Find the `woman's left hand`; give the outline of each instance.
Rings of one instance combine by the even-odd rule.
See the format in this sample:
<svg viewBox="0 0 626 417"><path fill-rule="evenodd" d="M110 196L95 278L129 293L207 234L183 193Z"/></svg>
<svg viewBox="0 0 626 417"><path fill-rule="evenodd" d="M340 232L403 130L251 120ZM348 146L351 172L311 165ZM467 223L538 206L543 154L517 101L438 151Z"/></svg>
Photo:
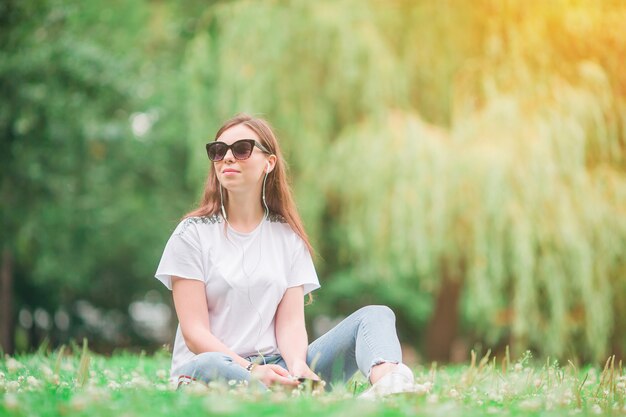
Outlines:
<svg viewBox="0 0 626 417"><path fill-rule="evenodd" d="M314 380L319 381L320 379L308 366L305 361L296 361L289 370L291 374L295 377L300 378L305 378Z"/></svg>

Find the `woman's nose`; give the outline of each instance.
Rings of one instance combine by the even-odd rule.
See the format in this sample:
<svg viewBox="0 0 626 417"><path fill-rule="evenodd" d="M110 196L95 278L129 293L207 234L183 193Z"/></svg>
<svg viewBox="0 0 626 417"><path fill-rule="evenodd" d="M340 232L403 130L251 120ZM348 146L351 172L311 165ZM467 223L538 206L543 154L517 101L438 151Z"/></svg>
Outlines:
<svg viewBox="0 0 626 417"><path fill-rule="evenodd" d="M227 151L225 154L223 159L224 161L233 162L234 160L235 159L231 149L227 149Z"/></svg>

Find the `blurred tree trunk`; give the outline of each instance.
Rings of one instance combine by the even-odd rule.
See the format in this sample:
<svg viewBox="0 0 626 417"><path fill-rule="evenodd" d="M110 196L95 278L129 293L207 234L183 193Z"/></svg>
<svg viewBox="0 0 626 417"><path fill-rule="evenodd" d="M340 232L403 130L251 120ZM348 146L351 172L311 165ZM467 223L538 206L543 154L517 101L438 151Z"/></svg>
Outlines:
<svg viewBox="0 0 626 417"><path fill-rule="evenodd" d="M13 293L12 284L13 277L12 264L12 255L11 250L5 247L2 253L2 260L0 272L0 344L4 353L13 354L14 348L14 324L12 306L12 297Z"/></svg>
<svg viewBox="0 0 626 417"><path fill-rule="evenodd" d="M451 348L458 334L459 320L459 300L461 293L462 285L462 281L459 277L455 276L448 270L444 269L441 284L432 316L426 330L426 342L425 351L429 361L447 362L450 360Z"/></svg>

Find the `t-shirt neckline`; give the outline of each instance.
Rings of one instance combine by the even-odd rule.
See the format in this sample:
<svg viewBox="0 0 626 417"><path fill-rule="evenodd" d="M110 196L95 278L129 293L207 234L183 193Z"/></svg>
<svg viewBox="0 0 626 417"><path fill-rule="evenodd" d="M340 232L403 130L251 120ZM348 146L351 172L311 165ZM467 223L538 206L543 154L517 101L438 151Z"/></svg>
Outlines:
<svg viewBox="0 0 626 417"><path fill-rule="evenodd" d="M267 219L267 215L264 215L262 219L259 223L252 231L248 232L242 232L237 230L232 227L228 221L226 221L227 227L229 231L239 236L244 237L249 237L254 235L259 231L261 227Z"/></svg>

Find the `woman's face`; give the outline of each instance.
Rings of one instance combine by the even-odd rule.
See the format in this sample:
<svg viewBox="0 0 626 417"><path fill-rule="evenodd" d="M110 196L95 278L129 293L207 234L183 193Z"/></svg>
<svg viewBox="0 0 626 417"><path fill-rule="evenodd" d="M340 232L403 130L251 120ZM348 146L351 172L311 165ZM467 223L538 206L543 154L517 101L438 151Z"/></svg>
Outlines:
<svg viewBox="0 0 626 417"><path fill-rule="evenodd" d="M222 160L214 163L216 174L219 181L223 187L232 192L241 192L254 191L256 187L260 186L261 181L269 162L271 171L274 162L272 156L266 154L254 145L252 153L248 159L242 160L235 159L230 148ZM245 139L253 139L260 143L258 135L250 128L242 124L231 127L224 131L217 140L230 145L238 140Z"/></svg>

